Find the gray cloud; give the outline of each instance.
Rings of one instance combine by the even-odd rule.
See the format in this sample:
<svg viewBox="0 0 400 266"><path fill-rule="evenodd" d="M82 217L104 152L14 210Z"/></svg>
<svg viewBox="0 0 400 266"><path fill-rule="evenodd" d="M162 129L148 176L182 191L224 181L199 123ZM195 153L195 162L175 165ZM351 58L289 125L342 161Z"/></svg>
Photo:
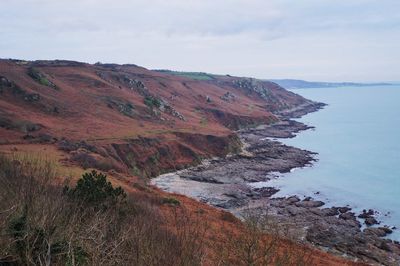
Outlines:
<svg viewBox="0 0 400 266"><path fill-rule="evenodd" d="M0 57L11 57L31 59L62 58L92 62L103 61L125 63L135 63L152 68L172 68L180 70L195 70L263 77L288 77L335 80L399 79L396 72L400 65L400 12L400 0L349 0L345 1L323 0L230 0L226 1L208 0L136 0L132 1L124 0L2 0L0 4L1 15L0 20Z"/></svg>

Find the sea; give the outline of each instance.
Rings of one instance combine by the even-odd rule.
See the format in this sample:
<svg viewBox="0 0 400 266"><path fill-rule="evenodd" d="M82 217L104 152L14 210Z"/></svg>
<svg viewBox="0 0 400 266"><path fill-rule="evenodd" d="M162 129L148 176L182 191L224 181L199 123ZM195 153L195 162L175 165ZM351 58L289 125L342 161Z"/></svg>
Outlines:
<svg viewBox="0 0 400 266"><path fill-rule="evenodd" d="M388 237L400 241L400 83L399 85L379 86L296 89L292 91L312 100L328 104L324 109L304 116L296 120L316 128L298 133L293 139L279 139L282 143L319 153L315 156L317 161L310 166L294 169L290 173L284 174L266 183L258 184L256 186L273 186L281 189L274 197L297 195L301 197L309 196L326 202L326 206L344 206L349 205L357 214L364 209L373 209L378 212L377 218L385 225L398 228Z"/></svg>

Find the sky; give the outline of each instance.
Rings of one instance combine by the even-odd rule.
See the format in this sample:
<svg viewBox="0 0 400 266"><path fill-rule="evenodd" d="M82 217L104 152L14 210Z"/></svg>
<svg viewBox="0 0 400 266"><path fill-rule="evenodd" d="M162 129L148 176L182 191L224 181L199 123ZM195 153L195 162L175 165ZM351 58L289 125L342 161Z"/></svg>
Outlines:
<svg viewBox="0 0 400 266"><path fill-rule="evenodd" d="M262 78L291 78L321 81L389 81L400 80L400 0L196 0L7 0L0 0L0 58L13 58L30 60L43 59L64 59L95 63L132 63L152 69L168 69L182 71L196 71Z"/></svg>

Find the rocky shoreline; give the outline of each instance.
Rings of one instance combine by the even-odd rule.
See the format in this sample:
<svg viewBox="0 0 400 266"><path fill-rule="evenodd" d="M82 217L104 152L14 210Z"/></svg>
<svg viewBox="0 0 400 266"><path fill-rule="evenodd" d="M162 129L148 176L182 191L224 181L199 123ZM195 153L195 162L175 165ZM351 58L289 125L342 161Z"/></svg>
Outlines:
<svg viewBox="0 0 400 266"><path fill-rule="evenodd" d="M303 167L315 161L315 153L285 145L269 138L287 138L294 137L297 132L311 128L307 125L288 119L284 119L280 122L272 125L237 131L239 136L244 145L242 153L222 158L216 158L204 161L201 165L173 173L163 175L152 180L152 184L167 191L186 195L216 207L225 209L239 217L247 210L268 210L268 214L280 224L285 224L294 232L291 237L298 241L307 242L334 253L373 264L392 265L400 265L400 243L383 238L392 232L393 228L385 226L378 226L374 210L365 210L359 214L353 213L349 207L336 207L324 208L325 203L308 197L301 199L296 196L281 198L271 198L279 189L271 187L257 188L253 186L254 182L266 181L275 177L277 173L285 173L294 168ZM286 116L297 117L309 112L318 110L321 106L312 106L311 109L300 109L281 115ZM366 227L360 223L360 219L365 221Z"/></svg>

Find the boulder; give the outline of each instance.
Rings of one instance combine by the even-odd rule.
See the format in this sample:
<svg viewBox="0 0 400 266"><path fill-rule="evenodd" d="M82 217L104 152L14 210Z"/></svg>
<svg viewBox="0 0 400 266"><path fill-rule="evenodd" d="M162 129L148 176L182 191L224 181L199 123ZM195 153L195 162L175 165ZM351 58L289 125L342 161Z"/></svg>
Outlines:
<svg viewBox="0 0 400 266"><path fill-rule="evenodd" d="M338 209L340 213L345 213L351 210L351 208L347 207L339 207Z"/></svg>
<svg viewBox="0 0 400 266"><path fill-rule="evenodd" d="M298 196L290 196L292 197L288 197L287 200L288 203L291 204L301 201L300 200Z"/></svg>
<svg viewBox="0 0 400 266"><path fill-rule="evenodd" d="M341 213L339 216L339 218L346 220L356 220L355 214L352 212L344 212L346 213Z"/></svg>
<svg viewBox="0 0 400 266"><path fill-rule="evenodd" d="M368 227L369 226L373 225L378 224L378 221L373 217L369 217L365 219L365 223Z"/></svg>
<svg viewBox="0 0 400 266"><path fill-rule="evenodd" d="M381 228L377 228L373 227L375 228L370 227L372 228L367 228L363 230L364 233L368 235L374 235L380 237L384 237L388 234Z"/></svg>
<svg viewBox="0 0 400 266"><path fill-rule="evenodd" d="M324 202L320 201L308 200L307 201L303 201L295 203L295 204L297 207L312 208L320 207L324 205Z"/></svg>

